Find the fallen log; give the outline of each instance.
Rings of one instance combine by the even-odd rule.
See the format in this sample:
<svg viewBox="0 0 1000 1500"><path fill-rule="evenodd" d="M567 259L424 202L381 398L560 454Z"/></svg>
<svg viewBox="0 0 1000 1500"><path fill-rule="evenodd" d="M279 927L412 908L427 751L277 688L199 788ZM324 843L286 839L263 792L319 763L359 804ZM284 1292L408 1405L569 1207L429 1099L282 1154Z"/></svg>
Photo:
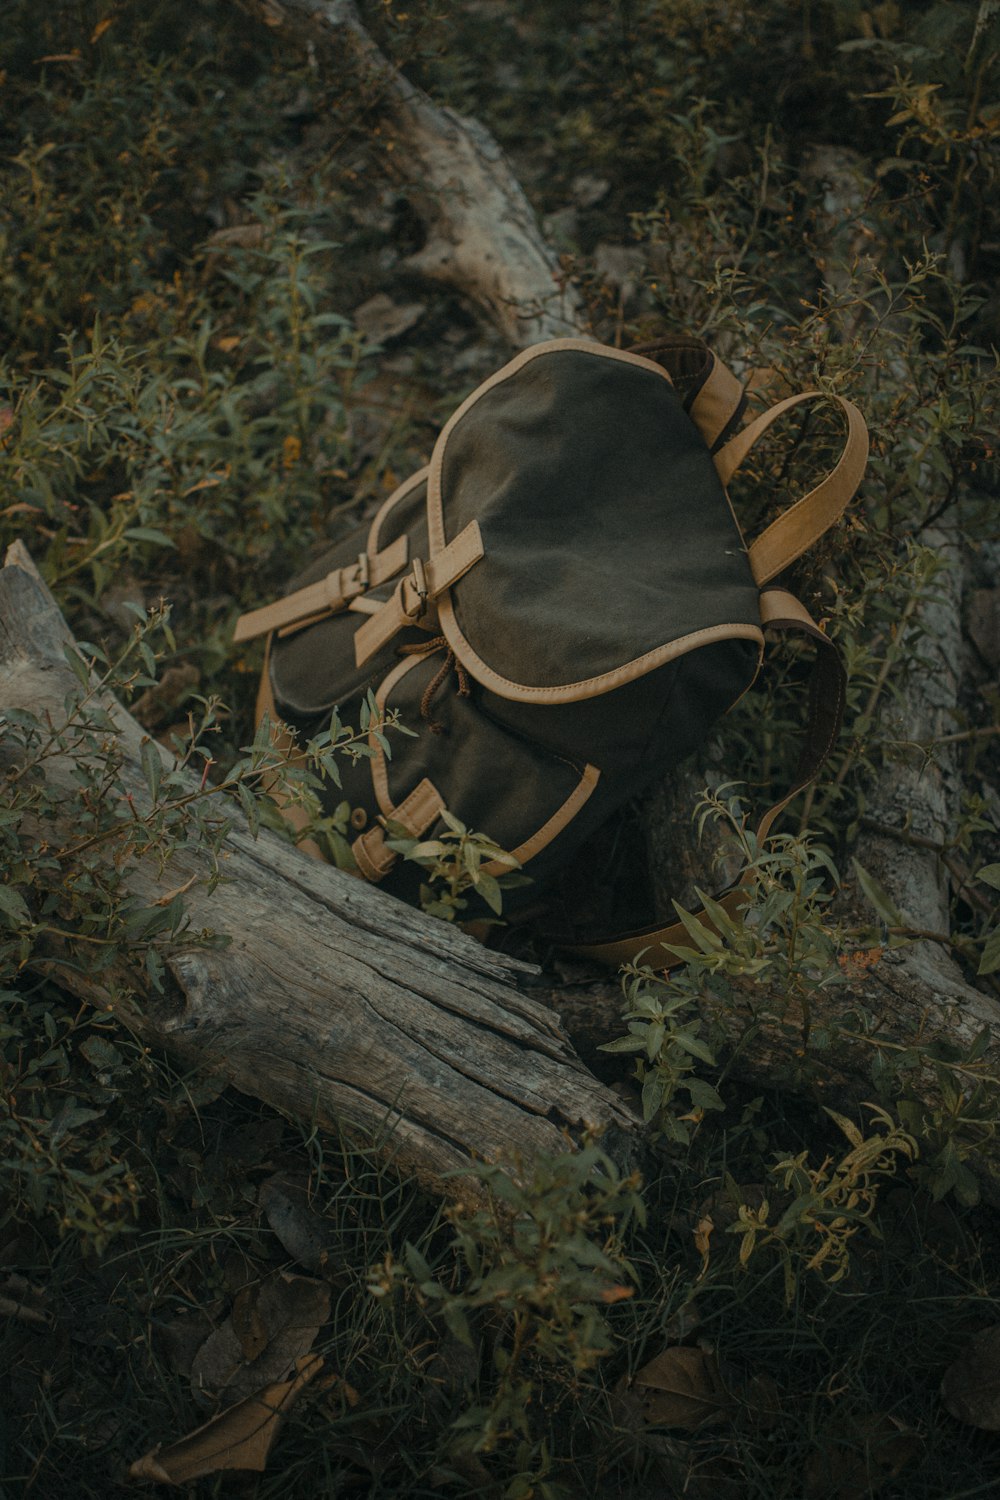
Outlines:
<svg viewBox="0 0 1000 1500"><path fill-rule="evenodd" d="M155 858L130 858L124 868L128 894L148 908L183 890L189 933L207 930L228 940L225 947L183 937L166 948L164 993L158 993L143 969L127 963L98 979L62 945L52 950L47 967L67 989L91 1002L107 1004L110 978L132 995L116 1002L120 1017L138 1038L298 1119L347 1129L381 1141L398 1166L434 1191L455 1192L444 1179L476 1160L499 1162L516 1172L538 1153L573 1149L587 1134L600 1135L608 1154L625 1167L639 1148L641 1129L629 1110L579 1063L556 1015L518 988L526 967L501 958L447 924L427 917L347 874L317 863L267 830L252 838L234 804L234 824L220 856L225 878L212 889L210 857L196 842L181 844L162 867ZM68 628L22 546L14 544L0 573L0 711L21 710L57 724L83 688L65 660ZM115 723L114 752L123 765L109 796L129 796L140 814L150 798L140 759L148 737L117 701L106 697L100 704ZM80 821L81 791L73 754L62 753L44 760L45 782L59 792L58 814L50 826L20 831L59 849Z"/></svg>

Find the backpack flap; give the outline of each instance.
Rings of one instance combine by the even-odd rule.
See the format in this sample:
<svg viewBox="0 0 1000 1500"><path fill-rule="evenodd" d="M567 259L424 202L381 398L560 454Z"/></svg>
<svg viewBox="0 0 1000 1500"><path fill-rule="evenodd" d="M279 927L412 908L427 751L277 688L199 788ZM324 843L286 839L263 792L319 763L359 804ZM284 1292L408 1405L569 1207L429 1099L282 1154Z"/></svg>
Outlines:
<svg viewBox="0 0 1000 1500"><path fill-rule="evenodd" d="M441 628L465 670L502 699L545 706L578 702L611 692L714 640L749 640L754 659L761 641L757 593L737 524L703 438L685 410L664 368L650 359L569 338L530 348L472 394L448 422L435 448L428 477L428 525L432 559L451 545L474 520L479 525L485 556L437 601Z"/></svg>

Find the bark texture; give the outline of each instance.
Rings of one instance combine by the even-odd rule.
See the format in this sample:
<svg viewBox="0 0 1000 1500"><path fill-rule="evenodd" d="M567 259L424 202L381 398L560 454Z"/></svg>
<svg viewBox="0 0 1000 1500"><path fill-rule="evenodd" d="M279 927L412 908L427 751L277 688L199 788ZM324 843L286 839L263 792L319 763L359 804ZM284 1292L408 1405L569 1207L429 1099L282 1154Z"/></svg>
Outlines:
<svg viewBox="0 0 1000 1500"><path fill-rule="evenodd" d="M278 34L312 46L320 68L330 59L341 69L346 55L353 62L381 115L392 149L386 163L409 196L427 229L426 243L406 264L413 272L448 284L475 304L515 347L583 332L580 302L543 237L536 218L502 150L488 130L478 122L432 102L383 55L361 23L352 0L238 0L244 10L262 20Z"/></svg>
<svg viewBox="0 0 1000 1500"><path fill-rule="evenodd" d="M230 834L223 855L225 879L211 892L205 888L209 859L200 847L182 847L163 870L152 860L131 860L127 876L128 891L146 906L191 883L185 899L192 932L208 929L231 940L224 948L182 943L168 953L169 993L158 997L140 973L127 976L138 994L123 1018L139 1037L291 1115L327 1126L338 1123L382 1141L399 1165L436 1190L450 1191L443 1177L480 1158L517 1168L538 1152L572 1149L585 1132L603 1132L606 1148L623 1166L640 1140L635 1117L577 1060L556 1015L517 987L525 967L501 958L446 924L426 917L359 880L313 861L267 831L255 840L241 826ZM16 707L60 722L66 699L80 688L64 659L67 626L21 547L14 547L0 576L0 711ZM145 734L118 702L106 701L125 760L120 784L141 811L149 798L139 760ZM47 760L44 774L61 795L56 825L32 831L54 843L74 827L80 793L70 756ZM61 983L92 1002L103 994L84 970L54 955Z"/></svg>

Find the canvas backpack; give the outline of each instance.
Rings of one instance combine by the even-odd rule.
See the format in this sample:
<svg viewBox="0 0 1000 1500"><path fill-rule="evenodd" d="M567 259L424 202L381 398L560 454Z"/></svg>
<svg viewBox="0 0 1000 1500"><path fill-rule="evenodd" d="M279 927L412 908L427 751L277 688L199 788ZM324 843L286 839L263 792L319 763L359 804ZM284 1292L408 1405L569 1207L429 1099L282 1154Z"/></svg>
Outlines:
<svg viewBox="0 0 1000 1500"><path fill-rule="evenodd" d="M861 480L867 456L867 429L855 405L814 390L787 397L744 426L745 392L733 374L697 339L671 338L628 351L566 337L528 348L477 388L456 410L437 438L430 463L400 485L367 524L317 559L278 601L241 617L234 640L269 637L257 712L304 739L327 727L333 709L354 725L367 693L417 734L395 739L390 758L373 737L373 756L345 769L343 790L330 787L331 802L346 798L352 808L351 850L357 874L410 901L416 900L422 872L388 846L387 821L432 839L445 809L514 854L531 880L533 900L590 834L703 741L712 724L748 690L759 671L766 631L802 633L817 646L805 733L794 786L760 823L761 838L785 803L814 776L840 728L844 678L836 650L797 600L775 580L839 517ZM844 421L844 445L836 466L747 545L726 488L755 442L791 407L833 401ZM674 920L630 934L601 934L585 951L616 964L657 943L681 940Z"/></svg>

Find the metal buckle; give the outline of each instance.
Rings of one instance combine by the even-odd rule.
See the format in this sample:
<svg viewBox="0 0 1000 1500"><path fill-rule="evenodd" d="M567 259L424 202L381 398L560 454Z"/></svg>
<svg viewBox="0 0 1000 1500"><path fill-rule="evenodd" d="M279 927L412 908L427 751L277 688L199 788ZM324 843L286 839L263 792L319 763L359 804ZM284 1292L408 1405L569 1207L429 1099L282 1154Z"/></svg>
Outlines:
<svg viewBox="0 0 1000 1500"><path fill-rule="evenodd" d="M423 562L419 557L413 557L411 574L400 583L399 588L400 606L405 617L411 621L417 622L426 611L428 596L428 584ZM407 588L417 595L417 602L415 608L407 608Z"/></svg>

